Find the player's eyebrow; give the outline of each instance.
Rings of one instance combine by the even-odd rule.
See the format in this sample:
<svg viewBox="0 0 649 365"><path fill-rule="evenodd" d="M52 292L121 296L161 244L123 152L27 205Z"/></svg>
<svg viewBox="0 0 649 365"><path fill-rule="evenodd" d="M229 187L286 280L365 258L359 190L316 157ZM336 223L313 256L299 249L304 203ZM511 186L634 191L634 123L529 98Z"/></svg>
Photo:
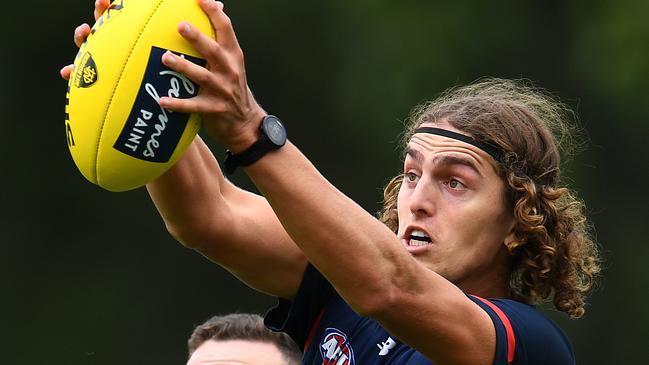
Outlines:
<svg viewBox="0 0 649 365"><path fill-rule="evenodd" d="M438 166L442 166L446 167L456 165L467 166L480 176L483 176L479 169L473 161L467 158L455 155L437 155L432 161L434 165ZM425 159L424 155L421 151L414 149L410 147L407 147L405 152L406 156L409 156L418 162L422 165Z"/></svg>
<svg viewBox="0 0 649 365"><path fill-rule="evenodd" d="M410 147L407 147L405 153L406 156L409 156L417 161L417 162L422 163L423 163L424 159L424 155L419 151Z"/></svg>
<svg viewBox="0 0 649 365"><path fill-rule="evenodd" d="M459 165L468 167L480 176L482 177L482 174L474 162L470 159L455 155L439 155L433 158L433 164L437 166L448 166Z"/></svg>

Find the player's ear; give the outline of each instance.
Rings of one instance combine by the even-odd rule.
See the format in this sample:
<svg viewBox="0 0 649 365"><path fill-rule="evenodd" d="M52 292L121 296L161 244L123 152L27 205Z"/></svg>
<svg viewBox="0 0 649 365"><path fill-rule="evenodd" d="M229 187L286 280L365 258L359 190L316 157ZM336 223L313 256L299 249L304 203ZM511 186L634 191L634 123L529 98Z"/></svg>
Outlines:
<svg viewBox="0 0 649 365"><path fill-rule="evenodd" d="M511 255L513 254L516 248L522 245L524 242L521 241L519 237L517 237L515 230L516 226L516 222L513 218L509 227L508 234L505 238L503 242L504 245Z"/></svg>

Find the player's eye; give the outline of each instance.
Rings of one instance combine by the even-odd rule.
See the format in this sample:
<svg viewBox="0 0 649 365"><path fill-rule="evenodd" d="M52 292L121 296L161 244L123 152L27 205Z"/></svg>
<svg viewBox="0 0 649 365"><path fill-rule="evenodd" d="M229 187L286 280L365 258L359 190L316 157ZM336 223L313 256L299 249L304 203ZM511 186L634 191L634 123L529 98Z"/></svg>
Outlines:
<svg viewBox="0 0 649 365"><path fill-rule="evenodd" d="M413 172L406 172L405 175L406 180L409 182L416 182L418 178L417 174L416 174Z"/></svg>
<svg viewBox="0 0 649 365"><path fill-rule="evenodd" d="M461 182L455 179L451 179L450 181L449 179L448 185L451 189L458 190L462 190L466 189L466 186Z"/></svg>

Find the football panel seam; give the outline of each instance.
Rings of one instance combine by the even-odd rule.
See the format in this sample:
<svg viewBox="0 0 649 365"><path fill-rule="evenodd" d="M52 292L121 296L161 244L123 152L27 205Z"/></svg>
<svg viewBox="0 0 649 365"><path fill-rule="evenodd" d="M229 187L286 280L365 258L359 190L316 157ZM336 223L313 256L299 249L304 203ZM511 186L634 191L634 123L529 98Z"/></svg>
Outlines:
<svg viewBox="0 0 649 365"><path fill-rule="evenodd" d="M105 111L104 117L100 126L99 134L98 135L97 152L95 156L95 161L94 165L95 169L95 178L97 185L102 186L100 182L99 175L99 156L104 126L105 125L109 109L110 109L113 99L122 79L124 72L127 67L132 55L134 50L138 44L144 31L157 11L164 0L159 0L155 7L153 9L151 13L146 22L140 30L140 33L133 44L124 63L123 67L118 78L113 91L110 98Z"/></svg>

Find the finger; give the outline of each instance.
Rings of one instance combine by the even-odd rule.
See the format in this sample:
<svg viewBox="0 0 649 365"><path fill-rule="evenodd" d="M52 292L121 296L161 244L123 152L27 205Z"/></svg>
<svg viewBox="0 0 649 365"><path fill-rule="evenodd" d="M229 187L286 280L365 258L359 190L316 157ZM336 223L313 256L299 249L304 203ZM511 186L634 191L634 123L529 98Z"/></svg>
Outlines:
<svg viewBox="0 0 649 365"><path fill-rule="evenodd" d="M217 66L226 69L232 69L228 58L219 43L204 34L188 22L181 22L178 27L180 34L193 45L195 49L205 57L210 65Z"/></svg>
<svg viewBox="0 0 649 365"><path fill-rule="evenodd" d="M202 94L195 97L185 99L169 97L162 97L159 102L162 107L173 112L190 113L205 113L217 111L221 105L215 105L214 101L209 102Z"/></svg>
<svg viewBox="0 0 649 365"><path fill-rule="evenodd" d="M69 80L71 74L74 69L74 65L70 64L72 65L67 65L63 67L60 71L60 73L61 77L67 81L68 80Z"/></svg>
<svg viewBox="0 0 649 365"><path fill-rule="evenodd" d="M110 5L110 0L96 0L95 3L94 15L95 21L101 16Z"/></svg>
<svg viewBox="0 0 649 365"><path fill-rule="evenodd" d="M216 33L217 40L220 44L229 49L235 49L239 47L237 39L230 19L223 10L224 6L222 2L211 0L198 0L201 7L208 16Z"/></svg>
<svg viewBox="0 0 649 365"><path fill-rule="evenodd" d="M202 87L208 87L212 89L219 86L214 84L214 79L213 75L210 71L203 67L176 55L169 51L167 51L162 57L163 64L180 73L186 76L191 80L195 82Z"/></svg>
<svg viewBox="0 0 649 365"><path fill-rule="evenodd" d="M74 41L77 47L82 47L80 46L84 43L88 36L90 32L90 27L88 24L84 23L85 24L79 25L76 29L75 27L74 36Z"/></svg>

